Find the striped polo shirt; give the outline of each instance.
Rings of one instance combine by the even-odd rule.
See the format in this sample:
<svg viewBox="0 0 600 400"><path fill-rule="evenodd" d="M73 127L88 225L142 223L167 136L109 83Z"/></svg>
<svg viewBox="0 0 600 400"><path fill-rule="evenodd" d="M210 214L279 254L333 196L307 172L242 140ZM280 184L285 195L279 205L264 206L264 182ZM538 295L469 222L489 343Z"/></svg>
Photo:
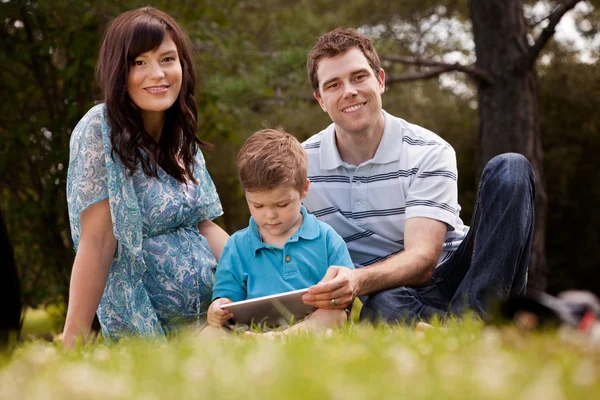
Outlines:
<svg viewBox="0 0 600 400"><path fill-rule="evenodd" d="M311 184L307 197L302 201L307 209L322 221L330 225L343 237L356 267L367 266L378 262L404 249L404 220L413 217L426 217L444 222L447 227L447 234L438 265L447 259L458 247L468 231L459 216L456 157L453 148L444 140L432 132L393 116L383 111L385 122L383 136L374 157L358 166L347 164L340 158L335 139L335 123L302 143L308 155L308 173Z"/></svg>

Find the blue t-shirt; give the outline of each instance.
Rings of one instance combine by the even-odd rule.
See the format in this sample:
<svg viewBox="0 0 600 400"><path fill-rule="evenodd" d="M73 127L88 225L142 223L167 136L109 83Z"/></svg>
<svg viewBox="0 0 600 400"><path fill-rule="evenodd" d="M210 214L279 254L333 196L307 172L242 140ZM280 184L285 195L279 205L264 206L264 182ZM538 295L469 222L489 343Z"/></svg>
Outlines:
<svg viewBox="0 0 600 400"><path fill-rule="evenodd" d="M235 233L227 241L217 268L215 283L213 290L213 300L219 298L230 298L233 302L305 288L318 283L331 265L342 266L355 269L344 241L329 225L319 221L302 206L301 211L304 218L302 225L281 248L262 243L256 222L250 217L249 227Z"/></svg>

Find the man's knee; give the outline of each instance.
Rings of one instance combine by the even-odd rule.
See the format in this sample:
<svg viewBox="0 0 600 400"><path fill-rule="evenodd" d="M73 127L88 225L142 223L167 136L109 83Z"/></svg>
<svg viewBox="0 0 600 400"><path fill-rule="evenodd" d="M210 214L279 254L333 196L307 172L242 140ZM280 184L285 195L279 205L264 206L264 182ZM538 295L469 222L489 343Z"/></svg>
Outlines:
<svg viewBox="0 0 600 400"><path fill-rule="evenodd" d="M529 195L532 199L535 195L535 175L532 167L528 160L523 155L516 153L506 153L495 156L487 163L482 174L482 183L486 181L486 185L492 186L495 190L499 190L505 193L513 193L519 195Z"/></svg>
<svg viewBox="0 0 600 400"><path fill-rule="evenodd" d="M404 287L399 287L386 290L370 295L364 303L360 316L361 320L373 323L392 323L397 322L409 324L415 323L418 318L418 313L422 306L415 289Z"/></svg>

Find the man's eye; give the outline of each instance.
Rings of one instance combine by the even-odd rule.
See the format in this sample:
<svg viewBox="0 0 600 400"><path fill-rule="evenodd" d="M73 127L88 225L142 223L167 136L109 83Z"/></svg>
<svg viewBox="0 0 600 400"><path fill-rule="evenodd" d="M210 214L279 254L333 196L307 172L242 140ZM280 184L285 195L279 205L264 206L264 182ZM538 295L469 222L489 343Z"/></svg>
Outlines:
<svg viewBox="0 0 600 400"><path fill-rule="evenodd" d="M254 208L258 209L263 207L261 206L263 205L254 205Z"/></svg>
<svg viewBox="0 0 600 400"><path fill-rule="evenodd" d="M278 204L278 207L282 208L286 207L289 203L284 203L286 204Z"/></svg>

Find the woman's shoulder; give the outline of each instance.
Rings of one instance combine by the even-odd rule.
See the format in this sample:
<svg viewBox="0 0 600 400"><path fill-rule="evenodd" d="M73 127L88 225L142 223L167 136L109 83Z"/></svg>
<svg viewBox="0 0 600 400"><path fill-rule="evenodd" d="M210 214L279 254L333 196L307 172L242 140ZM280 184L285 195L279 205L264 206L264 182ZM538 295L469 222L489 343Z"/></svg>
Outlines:
<svg viewBox="0 0 600 400"><path fill-rule="evenodd" d="M90 109L80 120L76 126L73 132L73 136L80 136L99 135L101 138L101 132L102 126L105 122L104 111L104 104L97 104Z"/></svg>
<svg viewBox="0 0 600 400"><path fill-rule="evenodd" d="M104 104L98 104L91 108L81 119L76 126L71 135L70 142L71 157L78 154L91 152L96 153L102 152L103 146L103 127L105 123L104 110Z"/></svg>

